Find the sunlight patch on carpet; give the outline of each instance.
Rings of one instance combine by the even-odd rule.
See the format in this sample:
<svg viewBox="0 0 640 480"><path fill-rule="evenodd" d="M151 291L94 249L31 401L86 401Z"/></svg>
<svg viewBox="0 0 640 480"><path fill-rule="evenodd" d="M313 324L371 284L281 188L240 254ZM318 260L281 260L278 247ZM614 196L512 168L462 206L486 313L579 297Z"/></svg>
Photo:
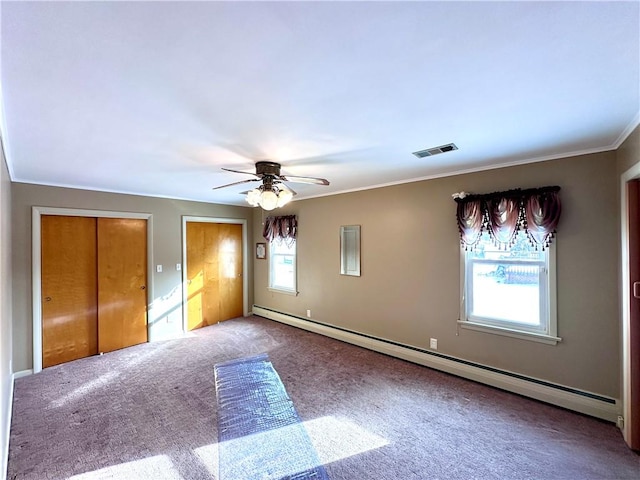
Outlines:
<svg viewBox="0 0 640 480"><path fill-rule="evenodd" d="M221 458L224 454L224 462L220 462L220 480L253 480L257 479L272 480L295 478L308 479L328 479L322 470L322 464L316 455L310 454L304 442L309 442L302 424L293 424L285 427L245 436L222 442L218 445Z"/></svg>
<svg viewBox="0 0 640 480"><path fill-rule="evenodd" d="M347 419L330 416L327 416L307 421L302 423L309 436L318 456L318 461L316 465L309 461L306 466L310 469L321 465L325 465L351 457L365 452L383 447L389 444L388 440L371 432ZM273 444L272 439L289 435L286 430L289 426L255 435L235 439L228 441L226 446L233 450L242 451L255 451L258 446ZM218 459L218 444L214 443L194 449L194 452L211 475L217 478L219 466ZM296 468L287 468L286 458L280 457L276 451L270 462L281 462L280 470L285 476L296 474ZM240 473L239 479L251 478L252 472ZM265 476L264 478L281 478L277 477Z"/></svg>
<svg viewBox="0 0 640 480"><path fill-rule="evenodd" d="M115 465L89 472L68 477L68 480L90 480L135 479L174 480L184 480L172 462L170 458L165 455L159 455Z"/></svg>
<svg viewBox="0 0 640 480"><path fill-rule="evenodd" d="M67 403L79 400L86 395L99 388L106 387L121 375L122 370L115 370L104 374L90 381L86 382L72 391L56 400L51 401L48 408L57 408L64 407ZM128 368L137 364L142 363L155 356L161 355L163 351L168 345L161 345L148 352L144 352L129 350L130 359L126 363ZM114 351L106 354L93 357L87 357L87 359L91 358L97 361L103 361ZM123 355L123 350L120 350L116 352Z"/></svg>
<svg viewBox="0 0 640 480"><path fill-rule="evenodd" d="M194 449L194 452L204 466L211 475L213 477L217 479L218 477L219 466L218 453L218 443L213 443L208 445L207 445Z"/></svg>
<svg viewBox="0 0 640 480"><path fill-rule="evenodd" d="M360 454L365 452L383 447L390 443L387 439L370 432L347 419L329 416L319 418L304 422L305 428L322 464L327 464Z"/></svg>
<svg viewBox="0 0 640 480"><path fill-rule="evenodd" d="M111 381L118 377L120 373L116 371L110 372L100 376L93 380L85 383L57 400L50 402L50 408L58 408L62 407L69 402L75 401L81 398L96 389L107 386Z"/></svg>

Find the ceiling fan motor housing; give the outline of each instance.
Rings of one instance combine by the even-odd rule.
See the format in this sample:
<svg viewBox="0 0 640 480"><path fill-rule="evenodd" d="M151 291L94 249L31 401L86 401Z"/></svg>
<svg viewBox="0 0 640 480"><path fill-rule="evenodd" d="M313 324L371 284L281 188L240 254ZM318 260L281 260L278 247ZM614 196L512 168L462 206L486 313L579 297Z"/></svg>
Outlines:
<svg viewBox="0 0 640 480"><path fill-rule="evenodd" d="M268 176L279 177L280 173L281 165L277 163L268 161L260 161L255 164L256 168L256 176Z"/></svg>

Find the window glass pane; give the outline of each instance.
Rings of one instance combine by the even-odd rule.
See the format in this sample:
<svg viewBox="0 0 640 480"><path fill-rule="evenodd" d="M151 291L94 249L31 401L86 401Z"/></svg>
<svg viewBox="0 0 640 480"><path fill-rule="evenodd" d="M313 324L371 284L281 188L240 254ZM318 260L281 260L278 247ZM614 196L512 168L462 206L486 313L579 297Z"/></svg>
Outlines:
<svg viewBox="0 0 640 480"><path fill-rule="evenodd" d="M530 334L555 336L557 331L555 308L555 296L550 289L556 280L550 276L555 275L555 258L550 249L543 250L531 245L524 231L519 231L512 246L500 248L494 245L487 233L483 233L479 243L473 251L466 251L463 255L464 266L463 273L463 318L461 324L468 322L470 328L486 326L488 331L509 335L505 331L518 334ZM491 329L499 326L499 330Z"/></svg>
<svg viewBox="0 0 640 480"><path fill-rule="evenodd" d="M526 263L505 265L498 262L482 263L473 262L471 266L471 281L473 286L470 316L525 324L536 327L540 325L540 302L539 265L531 265Z"/></svg>
<svg viewBox="0 0 640 480"><path fill-rule="evenodd" d="M536 250L529 242L526 236L523 232L519 232L513 245L506 249L504 248L501 249L494 245L488 234L484 231L480 242L474 250L467 253L467 259L515 259L525 261L545 261L545 253L541 250Z"/></svg>
<svg viewBox="0 0 640 480"><path fill-rule="evenodd" d="M295 241L291 246L287 245L284 241L275 241L271 243L271 248L273 253L284 254L291 254L295 255Z"/></svg>
<svg viewBox="0 0 640 480"><path fill-rule="evenodd" d="M285 242L275 241L270 244L270 287L278 289L296 291L296 247L295 242L291 245L287 245Z"/></svg>
<svg viewBox="0 0 640 480"><path fill-rule="evenodd" d="M546 312L540 312L541 306L545 304L540 295L546 295L545 278L543 277L547 253L532 246L523 232L519 232L512 246L499 248L493 244L485 231L477 249L466 253L467 270L467 317L475 322L511 327L529 329L546 330Z"/></svg>
<svg viewBox="0 0 640 480"><path fill-rule="evenodd" d="M276 286L290 288L294 288L294 263L295 257L292 255L273 255L273 285Z"/></svg>

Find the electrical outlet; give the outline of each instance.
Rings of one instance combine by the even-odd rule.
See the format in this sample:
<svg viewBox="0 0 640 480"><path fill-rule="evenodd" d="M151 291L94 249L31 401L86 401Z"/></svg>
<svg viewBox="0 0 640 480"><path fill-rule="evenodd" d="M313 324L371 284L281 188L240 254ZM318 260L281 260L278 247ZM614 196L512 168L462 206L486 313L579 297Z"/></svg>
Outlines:
<svg viewBox="0 0 640 480"><path fill-rule="evenodd" d="M624 427L624 420L623 416L619 416L618 415L616 424L619 429L623 429Z"/></svg>
<svg viewBox="0 0 640 480"><path fill-rule="evenodd" d="M306 313L308 318L311 318L311 310L309 309L307 309Z"/></svg>
<svg viewBox="0 0 640 480"><path fill-rule="evenodd" d="M437 350L438 346L437 345L438 342L437 339L433 338L430 338L430 348L434 350Z"/></svg>

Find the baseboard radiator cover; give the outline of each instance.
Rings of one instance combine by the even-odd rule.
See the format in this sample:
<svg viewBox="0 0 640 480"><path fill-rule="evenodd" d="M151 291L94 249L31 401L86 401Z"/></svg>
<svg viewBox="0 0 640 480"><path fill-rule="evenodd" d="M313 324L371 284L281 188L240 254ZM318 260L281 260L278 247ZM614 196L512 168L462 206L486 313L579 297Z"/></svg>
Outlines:
<svg viewBox="0 0 640 480"><path fill-rule="evenodd" d="M254 305L252 314L326 336L388 355L495 387L591 416L616 423L622 411L620 401L613 398L521 375L439 353L433 352L329 325L260 306Z"/></svg>

